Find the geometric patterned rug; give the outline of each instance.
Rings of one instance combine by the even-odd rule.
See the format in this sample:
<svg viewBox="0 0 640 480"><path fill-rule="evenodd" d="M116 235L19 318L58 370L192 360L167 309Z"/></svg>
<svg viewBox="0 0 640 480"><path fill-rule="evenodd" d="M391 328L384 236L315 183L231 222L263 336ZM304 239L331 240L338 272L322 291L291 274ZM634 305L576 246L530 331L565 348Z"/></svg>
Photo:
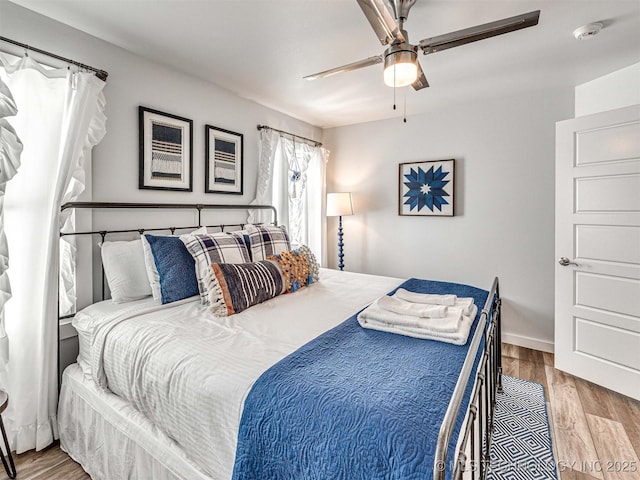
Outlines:
<svg viewBox="0 0 640 480"><path fill-rule="evenodd" d="M546 405L542 385L535 383L503 375L502 379L504 393L497 395L496 401L494 427L490 452L491 460L487 480L558 480L553 453Z"/></svg>

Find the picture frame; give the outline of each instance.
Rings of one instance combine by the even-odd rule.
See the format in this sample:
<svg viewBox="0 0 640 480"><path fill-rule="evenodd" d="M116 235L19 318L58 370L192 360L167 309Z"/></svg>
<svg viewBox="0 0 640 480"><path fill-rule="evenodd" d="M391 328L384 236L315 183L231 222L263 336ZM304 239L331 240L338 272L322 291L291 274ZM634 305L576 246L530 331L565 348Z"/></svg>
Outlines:
<svg viewBox="0 0 640 480"><path fill-rule="evenodd" d="M139 105L139 189L145 189L192 192L193 179L193 120L145 107Z"/></svg>
<svg viewBox="0 0 640 480"><path fill-rule="evenodd" d="M454 216L454 208L455 160L450 158L445 160L412 162L399 164L399 194L398 213L402 216Z"/></svg>
<svg viewBox="0 0 640 480"><path fill-rule="evenodd" d="M205 193L218 193L243 195L243 155L244 151L243 142L243 134L224 129L210 125L205 125Z"/></svg>

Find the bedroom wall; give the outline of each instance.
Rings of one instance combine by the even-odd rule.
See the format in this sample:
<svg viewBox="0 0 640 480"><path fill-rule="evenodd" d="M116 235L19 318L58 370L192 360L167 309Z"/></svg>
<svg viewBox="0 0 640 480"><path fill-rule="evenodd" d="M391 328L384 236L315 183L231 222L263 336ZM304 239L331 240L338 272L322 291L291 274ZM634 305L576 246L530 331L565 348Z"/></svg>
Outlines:
<svg viewBox="0 0 640 480"><path fill-rule="evenodd" d="M0 0L0 30L3 36L109 71L109 76L104 91L106 97L107 135L93 151L92 165L86 167L91 181L82 200L130 202L215 203L248 203L254 198L257 174L258 140L257 124L265 124L311 138L321 138L320 129L236 95L215 85L215 79L208 81L190 76L146 59L60 23L4 0ZM138 189L138 109L139 105L193 119L193 192L167 192ZM242 196L204 193L204 124L210 124L244 134L244 192ZM174 225L191 225L198 220L195 212L180 216L167 214L112 212L94 213L93 220L94 228L99 229L125 224L129 227L167 225L168 220ZM62 328L61 367L76 360L77 342L70 324ZM0 42L0 49L21 55L23 51ZM86 256L79 259L81 269L90 270ZM99 275L94 277L94 290L99 290ZM41 61L49 60L32 52L31 56ZM92 282L83 282L79 288L87 287ZM89 302L85 294L84 304Z"/></svg>
<svg viewBox="0 0 640 480"><path fill-rule="evenodd" d="M400 118L324 130L323 141L332 153L328 167L328 191L353 191L355 216L344 217L346 270L404 277L411 276L464 283L489 288L494 276L499 276L504 305L504 339L521 345L552 351L554 324L554 223L555 122L574 116L574 91L569 88L531 93L521 97L492 99L409 117L405 125ZM455 217L407 217L398 215L398 164L402 162L455 158ZM336 266L336 219L329 219L329 260Z"/></svg>
<svg viewBox="0 0 640 480"><path fill-rule="evenodd" d="M578 117L628 106L640 104L640 62L629 66L575 87L575 117Z"/></svg>

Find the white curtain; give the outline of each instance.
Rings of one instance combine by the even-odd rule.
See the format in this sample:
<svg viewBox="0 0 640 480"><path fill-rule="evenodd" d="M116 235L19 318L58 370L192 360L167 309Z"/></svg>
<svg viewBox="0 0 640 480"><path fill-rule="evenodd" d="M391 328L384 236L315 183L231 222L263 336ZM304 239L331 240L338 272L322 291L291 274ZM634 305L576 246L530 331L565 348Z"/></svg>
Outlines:
<svg viewBox="0 0 640 480"><path fill-rule="evenodd" d="M56 415L58 374L57 370L58 280L59 229L69 218L60 214L60 204L72 200L85 189L83 164L90 159L91 148L99 142L105 133L104 97L102 91L105 83L92 74L84 72L74 73L67 69L46 69L27 56L12 64L0 55L0 78L9 86L18 107L18 114L10 120L24 145L20 171L7 186L5 198L5 229L11 254L10 276L13 296L6 306L6 329L9 342L9 361L6 384L1 386L9 392L9 406L3 416L11 445L19 453L32 449L40 450L50 444L57 435ZM63 284L60 290L69 290Z"/></svg>
<svg viewBox="0 0 640 480"><path fill-rule="evenodd" d="M260 144L257 189L255 203L275 206L278 212L279 223L287 227L293 245L308 245L322 264L326 265L326 220L324 214L324 206L326 194L325 170L329 155L329 150L286 138L274 131L263 129L260 133ZM255 210L248 218L251 223L270 222L270 212Z"/></svg>
<svg viewBox="0 0 640 480"><path fill-rule="evenodd" d="M16 115L17 107L8 86L0 78L0 385L6 384L6 376L9 357L9 346L5 328L4 313L4 306L11 297L11 290L8 272L9 264L9 257L8 244L4 229L4 196L7 182L15 176L20 165L20 157L23 146L15 131L6 118Z"/></svg>

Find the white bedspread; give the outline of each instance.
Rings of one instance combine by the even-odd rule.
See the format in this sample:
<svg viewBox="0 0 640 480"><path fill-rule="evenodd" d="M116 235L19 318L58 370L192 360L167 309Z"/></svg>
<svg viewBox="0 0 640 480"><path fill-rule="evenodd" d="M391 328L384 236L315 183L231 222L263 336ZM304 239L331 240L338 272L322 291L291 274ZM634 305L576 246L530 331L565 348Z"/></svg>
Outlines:
<svg viewBox="0 0 640 480"><path fill-rule="evenodd" d="M235 453L237 433L245 397L256 379L269 367L315 337L338 324L399 284L401 279L327 270L321 270L321 282L293 294L283 295L228 318L215 318L194 299L166 306L148 300L128 304L120 308L92 306L79 316L78 324L86 338L81 344L82 351L80 357L89 361L84 373L90 372L95 382L127 400L169 436L179 443L192 461L213 478L226 479L231 477Z"/></svg>

